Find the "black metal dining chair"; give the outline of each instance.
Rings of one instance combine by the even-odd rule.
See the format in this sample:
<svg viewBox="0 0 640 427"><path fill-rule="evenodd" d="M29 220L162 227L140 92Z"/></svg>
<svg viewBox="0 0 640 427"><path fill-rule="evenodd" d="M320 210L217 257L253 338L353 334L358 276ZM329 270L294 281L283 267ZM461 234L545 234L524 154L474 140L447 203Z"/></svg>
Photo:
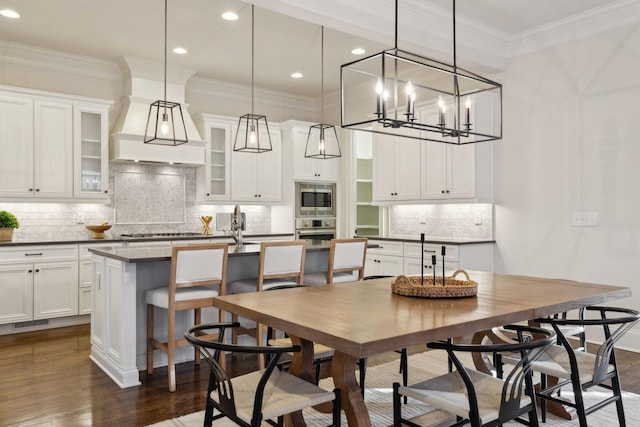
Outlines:
<svg viewBox="0 0 640 427"><path fill-rule="evenodd" d="M280 358L284 354L300 351L300 346L248 346L224 343L225 331L240 327L238 322L198 325L185 331L185 339L199 350L211 368L206 400L204 427L211 427L213 420L226 417L238 425L245 427L259 427L265 422L270 425L283 426L284 415L320 404L332 402L333 406L331 426L340 427L340 389L328 391L302 379L277 368ZM220 357L223 352L268 355L270 360L266 368L232 378L221 365ZM214 341L203 339L198 335L205 331L218 331L218 339ZM215 415L214 410L220 412Z"/></svg>
<svg viewBox="0 0 640 427"><path fill-rule="evenodd" d="M640 313L636 310L624 308L591 306L585 309L587 316L575 318L559 317L536 319L535 322L551 325L558 336L559 344L549 347L539 359L533 363L533 369L541 374L541 388L536 395L541 398L542 420L546 422L546 402L551 401L576 408L580 426L587 427L587 415L615 402L620 427L626 425L619 374L615 354L615 343L640 320ZM567 335L562 332L568 327L601 327L604 335L604 340L595 353L575 349ZM589 407L585 406L583 393L595 387L608 391L608 397ZM569 400L566 396L555 395L563 386L570 386L573 392L573 400ZM561 380L551 384L547 383L550 376ZM588 313L597 314L598 318L589 318Z"/></svg>
<svg viewBox="0 0 640 427"><path fill-rule="evenodd" d="M449 358L453 363L455 370L410 386L402 386L397 382L393 384L394 427L404 425L419 427L416 423L402 417L401 397L405 396L441 409L457 416L457 422L452 425L459 426L469 423L472 427L489 426L499 426L513 419L530 426L538 426L534 388L531 376L531 365L556 339L554 332L540 328L520 325L509 325L504 327L516 333L517 341L494 344L456 344L452 340L429 343L428 348L446 350ZM504 380L499 378L465 367L457 355L458 352L480 352L484 353L505 352L519 352L520 359ZM528 420L523 419L524 414L528 416Z"/></svg>

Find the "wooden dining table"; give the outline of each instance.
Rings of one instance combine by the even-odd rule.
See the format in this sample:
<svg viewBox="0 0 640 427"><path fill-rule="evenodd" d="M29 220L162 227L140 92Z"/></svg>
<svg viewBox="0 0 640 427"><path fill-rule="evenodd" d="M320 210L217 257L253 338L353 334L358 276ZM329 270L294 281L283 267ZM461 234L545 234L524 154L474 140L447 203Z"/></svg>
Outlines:
<svg viewBox="0 0 640 427"><path fill-rule="evenodd" d="M227 295L216 298L214 304L219 308L287 332L295 343L301 345L301 352L295 354L289 371L311 381L313 377L313 342L321 343L335 349L331 371L335 385L341 390L342 406L350 426L371 426L371 421L356 379L357 361L362 358L451 337L465 336L501 325L533 319L631 296L630 288L624 287L476 271L468 271L472 280L478 282L477 296L461 298L425 298L400 296L391 292L391 278L262 292ZM302 414L297 413L287 417L287 425L305 426Z"/></svg>

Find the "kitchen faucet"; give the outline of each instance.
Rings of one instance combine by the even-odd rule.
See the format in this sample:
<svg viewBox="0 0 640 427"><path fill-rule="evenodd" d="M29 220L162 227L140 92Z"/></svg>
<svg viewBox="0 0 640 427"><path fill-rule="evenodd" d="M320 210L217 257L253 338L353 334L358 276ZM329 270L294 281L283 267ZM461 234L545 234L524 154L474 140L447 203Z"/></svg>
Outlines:
<svg viewBox="0 0 640 427"><path fill-rule="evenodd" d="M231 221L231 234L237 246L243 246L243 241L242 230L245 229L245 217L241 210L239 205L235 205L234 210Z"/></svg>

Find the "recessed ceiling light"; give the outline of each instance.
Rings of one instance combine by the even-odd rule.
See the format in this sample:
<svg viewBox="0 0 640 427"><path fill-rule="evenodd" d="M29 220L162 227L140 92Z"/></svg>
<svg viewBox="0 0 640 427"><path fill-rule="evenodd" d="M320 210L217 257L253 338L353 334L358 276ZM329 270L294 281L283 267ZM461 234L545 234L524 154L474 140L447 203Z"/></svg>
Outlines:
<svg viewBox="0 0 640 427"><path fill-rule="evenodd" d="M293 72L291 75L292 78L299 79L303 77L303 74L300 72Z"/></svg>
<svg viewBox="0 0 640 427"><path fill-rule="evenodd" d="M365 53L366 52L365 49L361 48L355 48L350 52L354 55L361 55Z"/></svg>
<svg viewBox="0 0 640 427"><path fill-rule="evenodd" d="M172 50L172 51L177 54L184 54L188 53L187 49L181 47L177 47Z"/></svg>
<svg viewBox="0 0 640 427"><path fill-rule="evenodd" d="M234 21L238 19L238 14L232 11L228 11L226 12L225 12L221 15L223 19L230 21Z"/></svg>
<svg viewBox="0 0 640 427"><path fill-rule="evenodd" d="M8 18L16 19L20 18L20 14L10 9L2 9L4 10L0 10L0 15L1 15Z"/></svg>

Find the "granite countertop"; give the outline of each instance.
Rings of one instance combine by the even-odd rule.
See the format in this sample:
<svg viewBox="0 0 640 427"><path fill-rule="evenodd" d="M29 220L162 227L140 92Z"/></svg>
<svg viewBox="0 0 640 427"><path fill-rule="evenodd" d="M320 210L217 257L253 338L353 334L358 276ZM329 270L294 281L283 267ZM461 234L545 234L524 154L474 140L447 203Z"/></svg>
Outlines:
<svg viewBox="0 0 640 427"><path fill-rule="evenodd" d="M172 246L168 244L167 246L154 246L116 247L88 248L89 252L102 256L130 263L165 261L171 260ZM235 244L229 244L228 256L241 256L258 255L262 246L258 243L246 242L242 247ZM307 245L307 251L313 251L328 250L330 246L329 241L321 241Z"/></svg>
<svg viewBox="0 0 640 427"><path fill-rule="evenodd" d="M111 236L107 235L102 239L96 239L91 237L91 232L85 233L71 233L67 234L61 233L55 236L48 234L39 234L19 236L14 236L13 240L0 242L0 247L10 246L31 245L73 244L102 243L107 243L112 242L116 243L125 242L141 242L191 240L202 239L231 239L230 235L207 235L185 236L155 237L133 238L129 237ZM294 233L263 233L261 234L245 234L243 238L247 239L265 237L291 237Z"/></svg>
<svg viewBox="0 0 640 427"><path fill-rule="evenodd" d="M425 243L430 244L464 245L475 244L495 243L495 239L480 239L458 238L446 238L425 236ZM365 236L372 240L398 241L412 243L421 243L420 236Z"/></svg>

